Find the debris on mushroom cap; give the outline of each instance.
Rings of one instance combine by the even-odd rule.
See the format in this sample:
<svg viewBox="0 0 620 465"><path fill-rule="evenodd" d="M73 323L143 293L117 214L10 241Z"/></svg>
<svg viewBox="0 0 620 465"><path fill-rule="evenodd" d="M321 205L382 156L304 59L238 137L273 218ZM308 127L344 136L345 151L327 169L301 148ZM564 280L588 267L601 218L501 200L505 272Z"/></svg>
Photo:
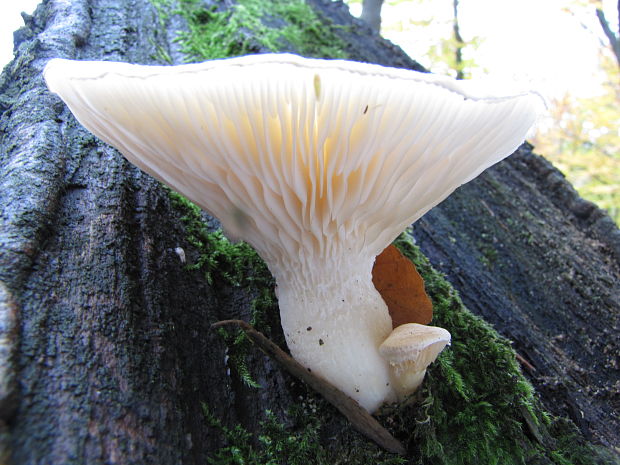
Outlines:
<svg viewBox="0 0 620 465"><path fill-rule="evenodd" d="M379 349L382 356L387 360L391 367L395 386L401 399L405 396L415 391L421 383L427 368L445 347L450 344L451 336L449 332L443 328L423 325L415 323L409 323L397 327L381 345Z"/></svg>
<svg viewBox="0 0 620 465"><path fill-rule="evenodd" d="M181 193L218 218L225 229L254 246L276 278L282 325L291 354L303 365L331 382L371 411L396 394L390 383L390 368L377 349L393 329L387 307L372 283L373 260L400 232L461 185L516 150L535 121L544 102L532 92L493 97L469 90L469 83L407 70L336 60L307 59L291 55L266 54L178 66L142 66L123 63L50 60L43 73L50 90L60 95L80 122L100 138L118 148L128 160Z"/></svg>

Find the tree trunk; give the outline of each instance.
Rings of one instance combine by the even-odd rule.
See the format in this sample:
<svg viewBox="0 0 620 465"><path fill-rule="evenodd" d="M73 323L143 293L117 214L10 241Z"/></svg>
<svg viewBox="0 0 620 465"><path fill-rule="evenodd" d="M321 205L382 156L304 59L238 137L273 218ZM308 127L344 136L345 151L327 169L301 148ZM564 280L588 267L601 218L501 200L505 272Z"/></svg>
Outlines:
<svg viewBox="0 0 620 465"><path fill-rule="evenodd" d="M203 273L185 268L198 260L198 252L188 237L186 212L177 208L167 189L137 169L79 125L61 102L47 91L40 72L50 57L154 63L163 51L177 63L183 58L175 38L184 21L173 15L162 23L148 0L46 0L16 35L16 57L0 76L0 219L0 458L0 463L31 464L203 464L232 439L213 419L232 429L237 424L258 436L266 408L286 423L286 412L304 391L259 352L247 351L247 366L262 389L249 388L231 369L229 347L209 324L224 318L250 319L253 292L221 282L209 284ZM578 197L558 172L524 145L516 154L461 190L415 224L414 237L436 267L443 270L471 309L485 318L514 343L548 411L572 418L583 436L608 448L620 443L619 397L620 233L607 215ZM348 58L420 70L419 66L391 44L358 30L343 5L326 0L309 2L325 23L321 26L344 42ZM341 463L355 463L350 431L341 419L324 425L320 443L339 449ZM275 309L269 317L274 339L282 341ZM231 8L231 1L204 1L219 11ZM249 441L257 448L261 441L255 437Z"/></svg>
<svg viewBox="0 0 620 465"><path fill-rule="evenodd" d="M462 49L464 48L465 44L462 37L460 33L459 16L458 10L459 4L459 0L453 0L453 37L455 41L455 57L456 79L460 80L464 78L463 64Z"/></svg>
<svg viewBox="0 0 620 465"><path fill-rule="evenodd" d="M361 19L370 25L373 31L380 33L381 27L381 12L383 0L363 0L363 8L361 16Z"/></svg>

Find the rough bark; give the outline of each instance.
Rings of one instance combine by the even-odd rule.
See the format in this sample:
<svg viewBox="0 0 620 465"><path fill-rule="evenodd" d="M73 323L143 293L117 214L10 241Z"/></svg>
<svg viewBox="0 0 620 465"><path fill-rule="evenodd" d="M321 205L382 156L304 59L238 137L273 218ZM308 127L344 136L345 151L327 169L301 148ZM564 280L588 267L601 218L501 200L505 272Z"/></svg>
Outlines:
<svg viewBox="0 0 620 465"><path fill-rule="evenodd" d="M0 276L9 296L1 301L15 301L20 315L19 338L12 358L19 381L18 405L13 404L15 394L2 398L2 420L9 423L13 463L108 463L141 464L206 463L206 454L221 444L221 437L211 437L204 425L201 403L208 403L216 414L254 429L264 408L258 403L245 403L244 389L227 375L224 343L208 328L212 322L229 317L248 318L248 297L210 288L199 273L188 274L174 249L187 241L163 187L128 164L122 157L79 126L59 101L47 92L40 73L48 58L106 59L152 64L156 44L167 45L151 5L145 0L49 1L39 7L20 36L17 58L4 70L0 87L2 97L1 196L2 211ZM254 377L276 388L283 383L280 373L258 356ZM287 390L276 395L286 404ZM253 396L268 396L264 390Z"/></svg>
<svg viewBox="0 0 620 465"><path fill-rule="evenodd" d="M222 438L204 425L203 402L228 425L240 424L254 432L265 408L281 414L297 394L281 371L258 353L251 353L252 376L269 389L251 390L227 373L225 344L208 326L224 318L248 319L250 297L239 289L210 287L200 273L188 273L175 249L187 245L186 233L166 190L80 127L59 100L46 91L40 72L49 57L100 59L152 63L161 46L176 60L180 59L173 43L175 25L160 31L154 9L147 0L47 0L17 34L17 56L0 77L0 225L0 439L5 455L11 452L13 463L206 464L209 453L222 445ZM536 368L529 373L549 411L572 417L584 435L609 447L620 443L619 392L620 232L606 215L578 197L557 171L525 147L424 217L414 229L423 251L447 274L468 305L515 342L516 350ZM347 53L354 59L419 69L399 48L359 30L342 5L324 0L313 0L311 4L338 27L333 31L349 45Z"/></svg>

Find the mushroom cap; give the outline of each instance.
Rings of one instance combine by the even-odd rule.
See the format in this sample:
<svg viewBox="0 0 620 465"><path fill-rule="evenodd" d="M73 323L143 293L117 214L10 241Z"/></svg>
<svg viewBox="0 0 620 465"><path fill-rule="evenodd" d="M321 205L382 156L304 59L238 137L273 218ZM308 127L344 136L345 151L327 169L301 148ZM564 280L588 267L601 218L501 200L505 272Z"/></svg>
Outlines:
<svg viewBox="0 0 620 465"><path fill-rule="evenodd" d="M266 54L177 66L146 66L108 62L86 62L52 59L43 72L50 90L60 95L81 123L100 138L118 148L132 163L174 188L220 219L225 229L250 242L266 260L276 276L284 261L295 259L303 269L306 257L328 257L344 243L351 254L364 252L374 257L410 224L460 186L515 150L535 121L544 102L534 93L521 93L498 97L471 90L468 82L405 70L339 60L307 59L292 55Z"/></svg>
<svg viewBox="0 0 620 465"><path fill-rule="evenodd" d="M379 347L379 352L396 370L397 374L403 371L418 372L424 371L437 357L446 346L450 344L451 336L449 332L443 328L412 323L397 326Z"/></svg>

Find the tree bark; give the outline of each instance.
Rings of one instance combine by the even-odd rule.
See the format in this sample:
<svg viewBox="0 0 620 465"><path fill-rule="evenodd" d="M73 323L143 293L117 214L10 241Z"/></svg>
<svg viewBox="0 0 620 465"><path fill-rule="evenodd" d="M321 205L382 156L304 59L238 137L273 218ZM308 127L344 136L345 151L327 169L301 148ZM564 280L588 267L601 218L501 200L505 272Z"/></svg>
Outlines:
<svg viewBox="0 0 620 465"><path fill-rule="evenodd" d="M383 0L363 0L363 8L361 16L362 20L369 24L373 31L380 33L381 25L381 12Z"/></svg>
<svg viewBox="0 0 620 465"><path fill-rule="evenodd" d="M208 453L222 444L222 438L206 429L201 404L208 404L215 414L231 423L256 429L265 407L245 394L246 388L227 375L224 343L209 327L212 322L228 317L249 318L249 296L211 289L200 273L188 273L174 248L187 246L186 234L162 186L127 163L116 151L102 143L77 124L66 108L47 91L40 73L48 58L101 59L153 64L157 45L168 47L166 30L158 30L154 8L147 0L49 1L40 6L21 32L15 60L4 71L0 84L2 112L1 179L2 211L0 277L8 293L1 303L14 302L19 314L19 339L12 337L11 371L19 380L19 391L0 399L2 418L10 427L10 437L3 447L12 451L14 463L74 464L79 463L167 464L206 463ZM279 387L284 383L279 371L257 354L254 376L268 385ZM280 400L286 406L289 394L282 388ZM268 393L252 394L256 400ZM271 406L277 414L284 407Z"/></svg>
<svg viewBox="0 0 620 465"><path fill-rule="evenodd" d="M187 272L177 249L184 248L189 262L196 259L177 211L166 190L80 126L60 101L47 91L40 73L51 57L154 63L161 47L178 63L182 58L173 39L181 24L173 17L163 29L148 0L46 0L16 35L16 58L0 75L0 446L0 456L17 464L204 464L213 451L226 444L220 433L205 425L203 404L228 426L239 424L256 433L265 408L282 417L298 394L288 377L258 352L249 352L253 376L265 389L250 389L228 371L226 345L209 327L214 321L231 318L249 320L251 297L240 288L210 286L199 272ZM415 225L415 237L425 253L450 279L468 305L514 342L517 350L533 369L528 373L549 410L572 418L585 436L610 448L620 442L619 398L620 233L605 213L578 197L557 171L524 146L512 157L462 189ZM309 3L334 26L334 32L347 43L350 58L394 66L422 69L400 49L357 28L343 6L327 0L313 0ZM225 9L229 2L206 2Z"/></svg>

